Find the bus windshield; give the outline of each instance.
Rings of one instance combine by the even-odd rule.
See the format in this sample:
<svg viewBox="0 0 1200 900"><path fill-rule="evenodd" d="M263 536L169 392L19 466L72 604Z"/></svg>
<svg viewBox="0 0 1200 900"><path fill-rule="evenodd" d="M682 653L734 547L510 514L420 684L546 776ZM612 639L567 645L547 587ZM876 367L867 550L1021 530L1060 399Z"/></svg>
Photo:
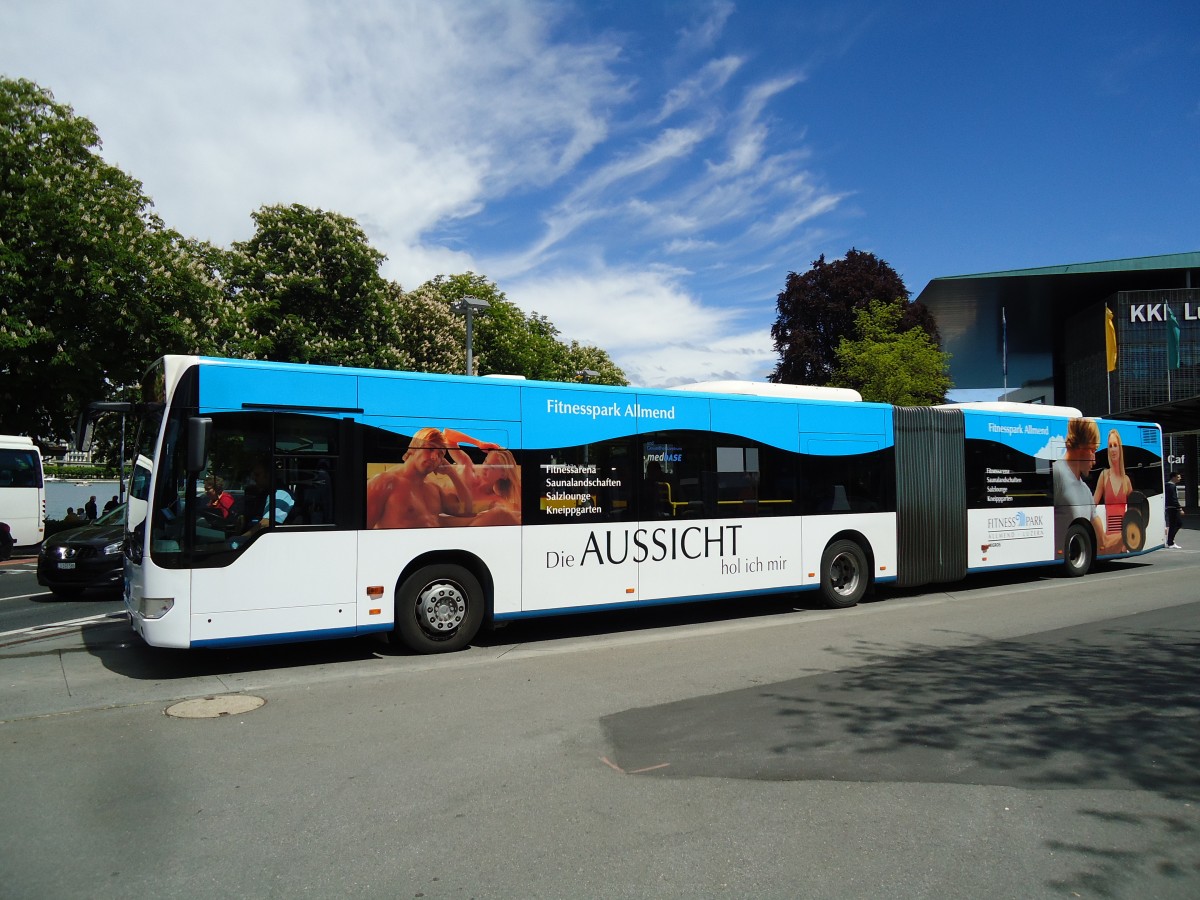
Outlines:
<svg viewBox="0 0 1200 900"><path fill-rule="evenodd" d="M8 526L13 543L20 546L35 545L44 537L44 481L41 455L36 445L28 437L0 436L0 521Z"/></svg>
<svg viewBox="0 0 1200 900"><path fill-rule="evenodd" d="M334 469L338 452L338 421L318 416L253 413L214 413L209 416L207 465L202 471L189 471L189 408L176 404L166 422L160 447L151 521L151 552L158 563L169 568L223 561L245 550L267 529L304 527L309 530L333 526Z"/></svg>

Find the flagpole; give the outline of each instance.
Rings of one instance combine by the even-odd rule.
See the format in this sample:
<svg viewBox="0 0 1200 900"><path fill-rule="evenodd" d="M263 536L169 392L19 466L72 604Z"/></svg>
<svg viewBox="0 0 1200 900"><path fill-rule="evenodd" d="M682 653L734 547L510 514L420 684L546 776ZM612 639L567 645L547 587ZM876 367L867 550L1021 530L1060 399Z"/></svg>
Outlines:
<svg viewBox="0 0 1200 900"><path fill-rule="evenodd" d="M1168 303L1164 305L1168 313L1165 331L1167 358L1166 370L1167 372L1167 386L1168 390L1167 403L1171 402L1172 396L1170 347L1171 339L1171 325L1170 321L1171 317Z"/></svg>
<svg viewBox="0 0 1200 900"><path fill-rule="evenodd" d="M1003 385L1003 392L1002 399L1007 400L1007 336L1006 313L1006 308L1002 306L1002 363Z"/></svg>

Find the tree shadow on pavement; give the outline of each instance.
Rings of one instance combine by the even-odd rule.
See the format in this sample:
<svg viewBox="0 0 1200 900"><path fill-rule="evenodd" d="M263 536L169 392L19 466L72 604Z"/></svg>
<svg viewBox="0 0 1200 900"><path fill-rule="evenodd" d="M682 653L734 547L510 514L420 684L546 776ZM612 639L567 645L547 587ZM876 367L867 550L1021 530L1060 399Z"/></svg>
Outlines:
<svg viewBox="0 0 1200 900"><path fill-rule="evenodd" d="M618 764L627 771L670 763L654 772L660 777L704 776L788 780L898 781L1006 785L1024 788L1133 788L1200 798L1200 700L1194 688L1200 679L1200 627L1180 632L1173 624L1181 613L1165 610L1013 640L985 642L956 649L885 646L862 641L848 653L853 668L734 692L619 713L602 720Z"/></svg>
<svg viewBox="0 0 1200 900"><path fill-rule="evenodd" d="M1179 621L1197 622L1200 603L1090 625L954 649L886 646L863 641L845 654L853 668L611 715L602 719L614 763L625 772L660 779L706 777L759 780L926 783L1005 786L1037 791L1053 789L1147 791L1163 798L1156 805L1105 792L1075 812L1073 824L1041 840L1055 866L1044 884L1061 896L1194 896L1200 872L1196 857L1196 817L1189 810L1200 796L1200 627L1179 628Z"/></svg>

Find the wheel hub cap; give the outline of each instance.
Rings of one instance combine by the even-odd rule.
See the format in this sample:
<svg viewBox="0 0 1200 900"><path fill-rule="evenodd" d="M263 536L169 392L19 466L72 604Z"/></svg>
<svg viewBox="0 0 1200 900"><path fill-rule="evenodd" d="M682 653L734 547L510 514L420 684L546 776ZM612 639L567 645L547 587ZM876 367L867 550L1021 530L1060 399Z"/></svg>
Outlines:
<svg viewBox="0 0 1200 900"><path fill-rule="evenodd" d="M845 553L835 558L831 567L831 584L835 591L842 595L852 594L857 587L858 577L857 567L854 560Z"/></svg>
<svg viewBox="0 0 1200 900"><path fill-rule="evenodd" d="M458 585L448 582L439 582L427 586L418 596L417 613L422 626L433 633L444 634L452 632L461 625L466 615L467 605L463 591Z"/></svg>

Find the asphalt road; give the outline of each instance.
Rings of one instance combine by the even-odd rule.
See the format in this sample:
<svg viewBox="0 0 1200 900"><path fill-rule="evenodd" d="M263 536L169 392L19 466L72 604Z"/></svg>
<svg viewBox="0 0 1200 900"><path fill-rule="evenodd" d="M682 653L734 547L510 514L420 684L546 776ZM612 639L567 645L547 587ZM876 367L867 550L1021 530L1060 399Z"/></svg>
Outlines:
<svg viewBox="0 0 1200 900"><path fill-rule="evenodd" d="M7 560L0 563L0 641L7 632L41 626L63 621L120 613L124 609L119 590L103 589L89 589L77 598L66 599L55 596L48 589L38 585L36 578L36 558Z"/></svg>
<svg viewBox="0 0 1200 900"><path fill-rule="evenodd" d="M1072 580L1028 572L974 579L939 591L892 591L855 609L835 612L793 606L796 598L512 625L461 654L419 658L360 641L202 654L147 649L118 621L0 640L0 773L6 796L0 807L0 892L6 897L931 897L1196 897L1200 889L1200 551L1162 552ZM260 709L198 720L163 714L175 701L199 697L202 712L248 696L266 700Z"/></svg>

